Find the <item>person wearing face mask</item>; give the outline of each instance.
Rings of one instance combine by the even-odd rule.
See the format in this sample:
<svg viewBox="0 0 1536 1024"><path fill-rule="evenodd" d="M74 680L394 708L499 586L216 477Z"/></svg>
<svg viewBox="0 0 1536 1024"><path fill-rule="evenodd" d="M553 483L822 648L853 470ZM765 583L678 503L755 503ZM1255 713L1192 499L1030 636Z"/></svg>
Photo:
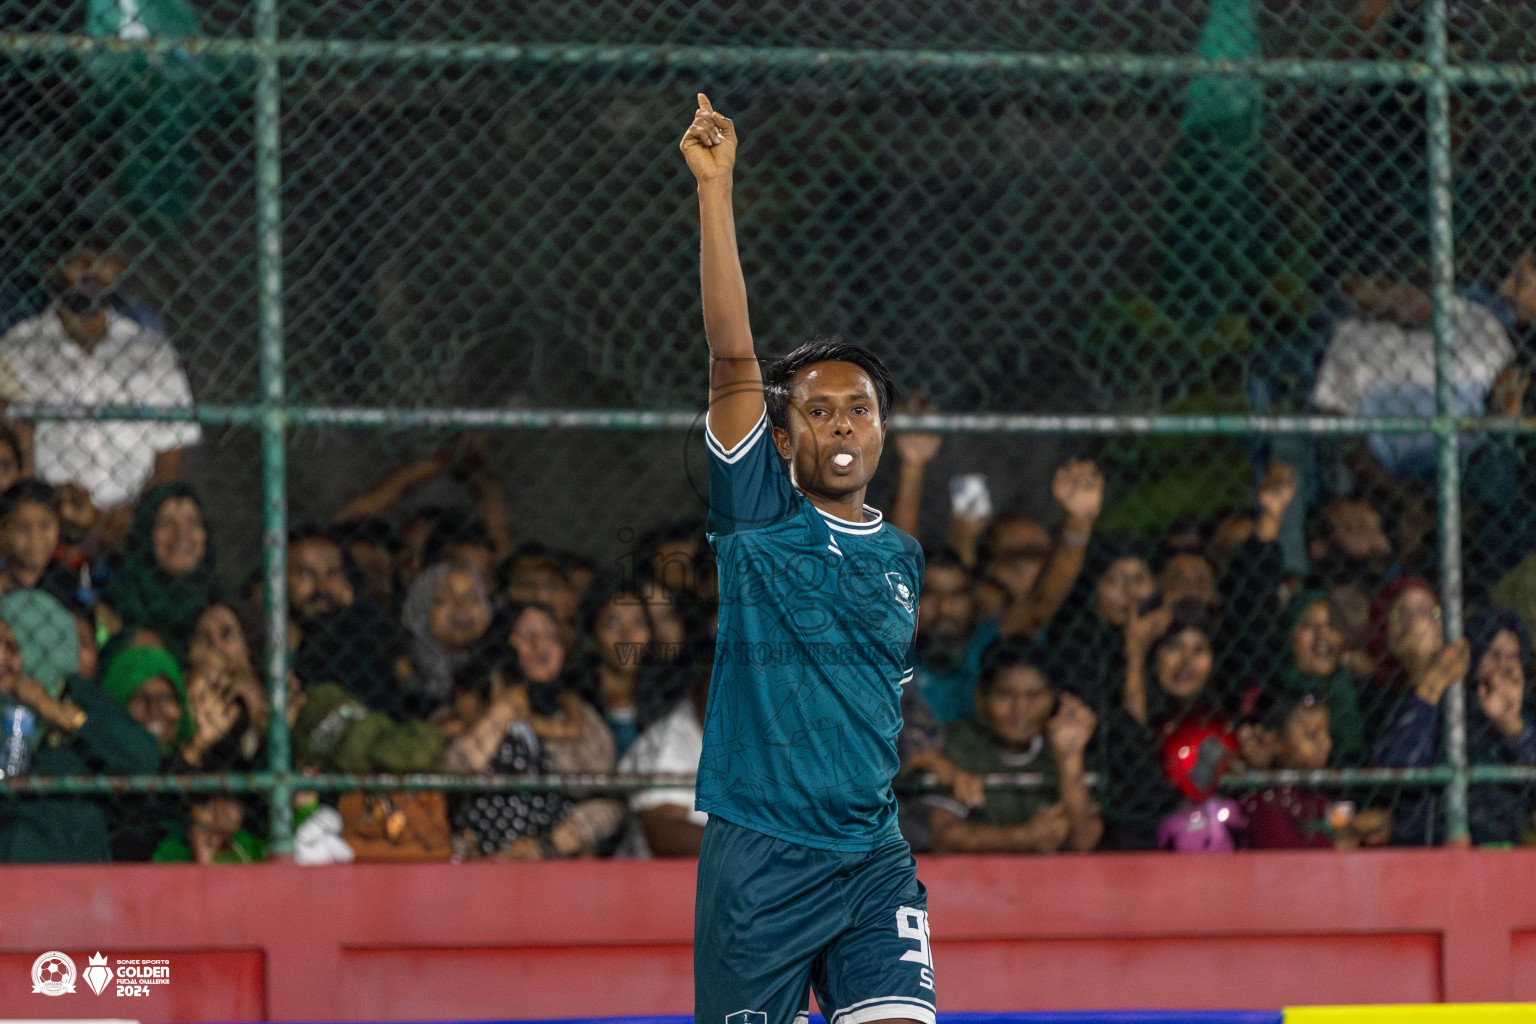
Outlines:
<svg viewBox="0 0 1536 1024"><path fill-rule="evenodd" d="M185 410L194 404L190 384L175 349L162 332L119 312L115 298L125 266L104 242L87 238L68 247L61 259L46 266L46 281L54 297L43 313L15 324L0 340L0 357L28 402L70 406L126 406ZM201 441L198 422L104 421L83 417L38 423L33 447L37 476L55 486L77 482L86 489L94 506L109 512L129 507L145 489L176 478L181 450ZM18 400L4 391L4 377L0 375L0 398Z"/></svg>

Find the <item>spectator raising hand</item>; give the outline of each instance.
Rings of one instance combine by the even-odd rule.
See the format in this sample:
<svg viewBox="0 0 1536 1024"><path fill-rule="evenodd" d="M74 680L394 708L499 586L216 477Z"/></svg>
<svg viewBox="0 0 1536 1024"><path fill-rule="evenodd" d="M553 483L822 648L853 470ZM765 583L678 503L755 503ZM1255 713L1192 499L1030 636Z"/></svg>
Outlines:
<svg viewBox="0 0 1536 1024"><path fill-rule="evenodd" d="M199 768L211 749L232 731L241 717L241 703L233 672L228 669L222 655L214 655L202 669L194 668L187 678L187 704L192 723L192 736L181 749L181 756L189 767Z"/></svg>
<svg viewBox="0 0 1536 1024"><path fill-rule="evenodd" d="M891 505L889 521L915 538L920 538L921 505L925 474L928 466L942 448L943 436L937 433L903 431L895 435L894 443L899 461L899 473L896 493ZM926 401L921 393L915 391L899 411L911 414L925 414L933 411L931 404Z"/></svg>
<svg viewBox="0 0 1536 1024"><path fill-rule="evenodd" d="M1030 591L1023 595L1014 594L1003 614L1000 630L1002 635L1022 638L1033 637L1054 618L1073 589L1084 565L1094 526L1102 510L1104 495L1104 478L1096 464L1089 460L1073 458L1056 470L1051 485L1052 497L1065 516L1048 557Z"/></svg>
<svg viewBox="0 0 1536 1024"><path fill-rule="evenodd" d="M1431 657L1428 664L1415 681L1414 692L1424 703L1433 706L1438 705L1446 691L1453 685L1465 679L1470 667L1470 647L1468 641L1464 638L1443 648Z"/></svg>
<svg viewBox="0 0 1536 1024"><path fill-rule="evenodd" d="M1257 489L1256 502L1259 514L1255 527L1255 536L1263 544L1273 543L1278 537L1282 520L1297 494L1297 482L1294 470L1286 464L1277 462L1269 466Z"/></svg>

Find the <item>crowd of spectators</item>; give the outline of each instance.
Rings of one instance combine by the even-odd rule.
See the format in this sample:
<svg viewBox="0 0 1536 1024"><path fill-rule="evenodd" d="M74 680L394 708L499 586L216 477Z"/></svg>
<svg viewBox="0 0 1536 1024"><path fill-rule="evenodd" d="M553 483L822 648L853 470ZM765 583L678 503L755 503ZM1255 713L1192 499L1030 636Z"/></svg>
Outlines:
<svg viewBox="0 0 1536 1024"><path fill-rule="evenodd" d="M301 792L296 803L295 859L306 862L696 854L705 822L685 781L700 761L718 585L702 521L673 524L643 537L616 571L527 540L517 544L483 436L465 435L427 459L396 469L320 523L301 524L287 536L288 635L266 636L260 586L234 591L216 569L206 505L179 475L179 452L201 438L195 421L100 421L87 416L0 427L0 736L7 775L240 773L265 768L272 710L264 651L286 654L285 710L295 768L304 773L675 774L678 784L618 797L590 787ZM993 508L975 477L952 480L953 510L943 537L919 523L927 474L945 443L939 435L908 432L890 438L891 523L918 537L927 552L912 679L902 695L900 826L919 852L1031 852L1435 844L1446 840L1443 800L1435 787L1261 784L1224 797L1220 782L1244 771L1427 766L1444 762L1446 693L1464 688L1469 758L1478 763L1536 765L1536 715L1526 677L1536 597L1536 544L1505 518L1511 490L1474 484L1518 479L1526 454L1514 440L1467 442L1469 535L1484 555L1463 640L1447 643L1431 541L1436 448L1420 434L1369 435L1303 467L1271 459L1252 483L1252 505L1145 537L1102 535L1106 480L1092 460L1069 459L1043 488L1060 513L1054 525ZM193 392L161 324L118 294L123 267L107 244L83 239L47 268L53 301L0 336L0 401L189 409ZM0 861L259 861L270 808L234 790L218 795L15 796L0 803ZM1327 415L1425 417L1436 410L1431 306L1420 282L1356 273L1341 281L1350 310L1330 326L1309 404ZM1536 262L1524 252L1491 288L1462 290L1447 308L1453 413L1524 416L1528 326L1536 321ZM1529 786L1477 782L1469 794L1471 840L1481 845L1536 841ZM465 486L465 508L408 507L411 495L442 474ZM1304 523L1303 566L1284 549L1285 523Z"/></svg>

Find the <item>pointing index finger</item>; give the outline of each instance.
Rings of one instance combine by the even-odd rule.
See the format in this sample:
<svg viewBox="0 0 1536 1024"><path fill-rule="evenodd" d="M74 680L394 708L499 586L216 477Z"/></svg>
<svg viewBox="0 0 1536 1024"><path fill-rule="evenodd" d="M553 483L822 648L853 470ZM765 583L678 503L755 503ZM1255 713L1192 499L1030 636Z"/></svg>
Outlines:
<svg viewBox="0 0 1536 1024"><path fill-rule="evenodd" d="M706 113L710 114L714 113L712 106L708 98L704 93L700 92L697 97L699 108Z"/></svg>

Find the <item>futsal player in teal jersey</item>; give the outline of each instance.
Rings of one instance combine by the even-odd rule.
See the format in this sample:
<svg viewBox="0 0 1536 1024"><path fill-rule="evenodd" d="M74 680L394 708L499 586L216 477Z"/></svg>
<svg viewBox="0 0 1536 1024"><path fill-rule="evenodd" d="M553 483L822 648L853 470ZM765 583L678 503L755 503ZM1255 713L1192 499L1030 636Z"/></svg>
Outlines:
<svg viewBox="0 0 1536 1024"><path fill-rule="evenodd" d="M795 1024L806 1020L811 988L830 1024L935 1024L935 993L926 900L909 847L898 830L894 794L902 686L912 682L912 653L924 559L916 542L863 502L878 463L896 385L875 353L856 345L813 341L761 370L754 351L732 211L732 179L737 143L734 127L699 94L699 109L680 146L699 185L703 309L710 354L710 402L704 435L711 468L709 538L719 565L719 624L697 787L697 807L709 814L698 869L695 940L695 1021L704 1024Z"/></svg>

